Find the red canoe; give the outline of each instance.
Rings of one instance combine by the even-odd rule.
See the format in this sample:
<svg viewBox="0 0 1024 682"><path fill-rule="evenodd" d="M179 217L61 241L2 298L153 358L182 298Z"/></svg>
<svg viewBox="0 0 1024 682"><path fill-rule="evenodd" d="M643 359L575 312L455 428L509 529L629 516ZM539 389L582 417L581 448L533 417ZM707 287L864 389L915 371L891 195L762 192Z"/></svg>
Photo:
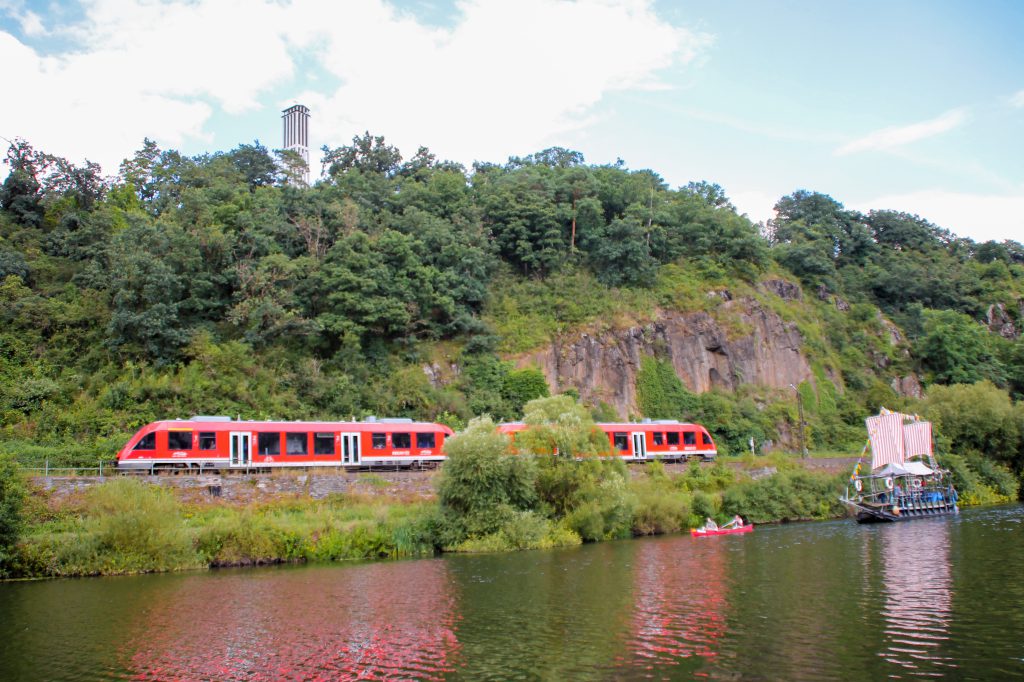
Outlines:
<svg viewBox="0 0 1024 682"><path fill-rule="evenodd" d="M720 528L716 530L691 529L691 535L695 537L722 535L736 534L752 532L755 526L749 524L736 528L732 528L724 529Z"/></svg>

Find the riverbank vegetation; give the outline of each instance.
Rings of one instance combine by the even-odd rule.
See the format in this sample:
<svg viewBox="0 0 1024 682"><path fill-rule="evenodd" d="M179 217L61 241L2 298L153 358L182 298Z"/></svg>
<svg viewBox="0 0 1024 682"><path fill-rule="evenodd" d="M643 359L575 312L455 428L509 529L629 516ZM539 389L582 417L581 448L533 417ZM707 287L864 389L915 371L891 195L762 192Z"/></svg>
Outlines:
<svg viewBox="0 0 1024 682"><path fill-rule="evenodd" d="M525 406L529 428L513 442L487 417L475 419L449 443L448 460L437 475L437 498L432 501L401 499L388 492L377 495L334 495L319 500L295 493L248 504L230 504L210 498L182 502L170 489L123 476L59 499L39 492L26 497L21 473L9 458L0 469L3 517L7 521L0 570L7 577L101 575L289 562L323 562L428 556L438 552L482 552L553 548L639 536L680 532L701 525L708 516L722 522L737 515L755 524L836 518L846 514L836 495L847 479L846 471L827 473L804 468L802 460L782 454L708 466L694 463L673 474L660 461L629 469L621 460L607 458L607 440L596 436L590 412L568 395L533 400ZM1007 467L976 456L945 455L942 463L950 468L964 504L987 504L1015 499L1018 482Z"/></svg>

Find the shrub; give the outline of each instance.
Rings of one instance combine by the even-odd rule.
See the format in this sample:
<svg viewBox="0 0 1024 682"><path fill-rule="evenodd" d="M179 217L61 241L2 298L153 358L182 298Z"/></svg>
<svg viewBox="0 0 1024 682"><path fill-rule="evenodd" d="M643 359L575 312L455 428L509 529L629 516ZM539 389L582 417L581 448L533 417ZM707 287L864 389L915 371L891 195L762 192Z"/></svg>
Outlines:
<svg viewBox="0 0 1024 682"><path fill-rule="evenodd" d="M548 455L556 452L562 457L571 458L605 454L610 451L610 444L604 432L597 428L590 412L570 396L563 394L547 398L540 398L530 401L524 408L524 421L531 427L520 434L516 443L522 448L539 455Z"/></svg>
<svg viewBox="0 0 1024 682"><path fill-rule="evenodd" d="M637 503L633 513L631 527L634 535L649 535L676 532L687 526L691 512L690 497L685 493L662 486L655 485L633 486L637 496Z"/></svg>
<svg viewBox="0 0 1024 682"><path fill-rule="evenodd" d="M26 494L25 484L20 469L11 456L0 456L0 577L6 576L13 557L15 547L21 535L24 526L23 511Z"/></svg>
<svg viewBox="0 0 1024 682"><path fill-rule="evenodd" d="M469 536L483 536L497 531L512 511L532 509L536 502L535 482L537 474L535 462L531 457L508 455L508 437L498 432L490 418L485 417L472 420L466 430L446 442L447 461L442 471L438 488L441 514L435 525L442 546L458 544Z"/></svg>
<svg viewBox="0 0 1024 682"><path fill-rule="evenodd" d="M298 533L285 532L265 516L247 510L233 513L212 520L201 528L196 538L196 548L206 563L213 566L249 565L275 563L285 560L292 560L304 557L305 549Z"/></svg>
<svg viewBox="0 0 1024 682"><path fill-rule="evenodd" d="M196 565L196 558L180 512L180 506L170 491L132 479L120 478L91 488L86 492L85 509L87 517L85 532L94 543L95 554L93 568L99 572L114 573L177 569Z"/></svg>
<svg viewBox="0 0 1024 682"><path fill-rule="evenodd" d="M739 515L755 523L809 519L823 519L841 516L845 511L837 496L846 478L845 474L835 476L802 470L780 472L762 479L740 483L723 492L721 503L722 512L728 516Z"/></svg>

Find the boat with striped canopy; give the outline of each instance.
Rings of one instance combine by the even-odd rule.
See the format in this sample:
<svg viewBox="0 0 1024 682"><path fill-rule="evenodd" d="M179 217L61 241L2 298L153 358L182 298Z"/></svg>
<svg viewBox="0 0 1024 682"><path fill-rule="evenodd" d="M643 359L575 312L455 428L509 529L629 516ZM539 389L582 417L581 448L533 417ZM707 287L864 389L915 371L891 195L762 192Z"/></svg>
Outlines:
<svg viewBox="0 0 1024 682"><path fill-rule="evenodd" d="M948 472L940 468L935 460L933 449L932 423L919 417L883 409L879 414L866 419L868 439L861 457L850 476L846 490L840 499L851 508L860 523L897 521L934 516L958 512L958 497ZM871 453L870 464L865 466L864 456L869 448Z"/></svg>

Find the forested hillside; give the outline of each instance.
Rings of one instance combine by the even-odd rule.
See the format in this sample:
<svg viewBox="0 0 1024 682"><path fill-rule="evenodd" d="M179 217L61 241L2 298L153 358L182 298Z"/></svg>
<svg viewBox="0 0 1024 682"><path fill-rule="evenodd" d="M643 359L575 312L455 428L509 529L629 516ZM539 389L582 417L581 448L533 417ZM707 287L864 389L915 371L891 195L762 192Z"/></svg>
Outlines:
<svg viewBox="0 0 1024 682"><path fill-rule="evenodd" d="M980 452L1020 468L1024 451L1024 378L1024 246L1016 242L976 244L916 216L883 210L861 215L825 194L800 190L778 200L778 219L761 229L736 211L720 186L700 181L672 190L654 171L587 165L580 154L559 148L470 169L437 159L424 147L407 161L382 138L366 134L347 146L324 150L324 176L309 189L288 185L295 159L254 144L193 159L146 141L112 179L17 141L7 152L8 175L0 191L0 447L28 462L42 457L81 462L109 456L137 426L154 419L204 414L290 419L410 416L461 425L474 414L517 419L525 402L553 390L582 395L575 385L553 386L539 367L523 360L531 350L582 330L621 330L673 313L703 313L728 337L743 337L750 325L729 301L750 301L744 314L770 312L798 331L809 376L792 390L732 376L725 387L697 393L668 364L654 343L635 368L635 400L630 413L582 396L600 418L661 417L701 420L735 454L754 441L792 448L799 425L796 400L804 402L807 442L815 449L857 449L865 416L884 404L941 416L944 449Z"/></svg>

